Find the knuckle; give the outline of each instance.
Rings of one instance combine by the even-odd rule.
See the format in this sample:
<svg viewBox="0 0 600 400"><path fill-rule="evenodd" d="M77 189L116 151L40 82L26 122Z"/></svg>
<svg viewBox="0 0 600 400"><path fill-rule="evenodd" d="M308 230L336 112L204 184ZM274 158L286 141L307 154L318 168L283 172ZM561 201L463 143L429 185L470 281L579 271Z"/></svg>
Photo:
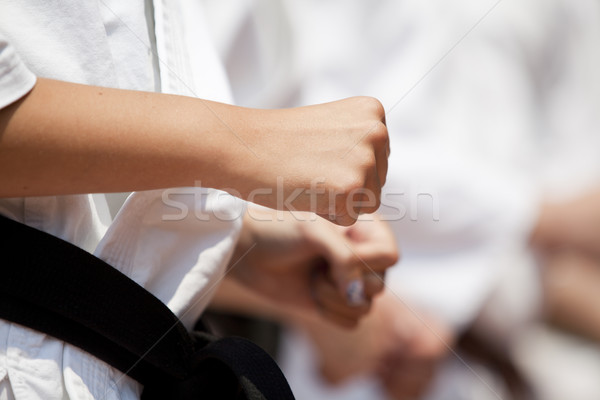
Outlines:
<svg viewBox="0 0 600 400"><path fill-rule="evenodd" d="M373 193L375 202L374 201L374 206L376 209L380 207L381 203L381 201L382 187L379 185L377 185L377 187L373 189L371 189L372 193Z"/></svg>
<svg viewBox="0 0 600 400"><path fill-rule="evenodd" d="M364 149L364 150L360 155L360 161L359 163L362 170L370 172L371 171L375 170L377 166L377 160L375 152L370 149Z"/></svg>
<svg viewBox="0 0 600 400"><path fill-rule="evenodd" d="M356 218L355 218L350 215L342 215L344 216L337 217L333 222L338 225L340 226L347 227L352 225L356 222Z"/></svg>
<svg viewBox="0 0 600 400"><path fill-rule="evenodd" d="M372 295L374 296L383 292L385 288L385 286L383 282L381 281L377 281L374 285L372 291Z"/></svg>
<svg viewBox="0 0 600 400"><path fill-rule="evenodd" d="M375 202L374 200L373 205L368 205L370 206L364 207L361 211L361 213L368 214L374 213L375 212L379 209L380 205L380 201L378 197L376 197Z"/></svg>
<svg viewBox="0 0 600 400"><path fill-rule="evenodd" d="M382 145L387 145L389 140L388 131L386 125L381 121L377 121L370 132L371 140L376 143Z"/></svg>
<svg viewBox="0 0 600 400"><path fill-rule="evenodd" d="M363 173L356 172L354 173L347 173L338 179L336 184L335 189L338 195L336 198L336 206L340 203L344 203L346 198L348 197L365 186L365 178Z"/></svg>
<svg viewBox="0 0 600 400"><path fill-rule="evenodd" d="M374 177L370 182L371 184L364 189L364 206L362 212L365 213L371 213L376 211L380 207L381 203L381 196L382 190L381 185L377 183L377 181Z"/></svg>
<svg viewBox="0 0 600 400"><path fill-rule="evenodd" d="M379 207L378 203L377 205L373 206L363 207L360 211L361 214L371 214L377 211Z"/></svg>
<svg viewBox="0 0 600 400"><path fill-rule="evenodd" d="M373 97L369 96L361 96L359 98L364 107L378 117L378 119L382 120L385 114L385 110L381 102L377 99Z"/></svg>
<svg viewBox="0 0 600 400"><path fill-rule="evenodd" d="M389 251L385 260L385 263L390 266L397 264L400 260L401 258L401 254L399 250L398 249L394 249L394 250Z"/></svg>

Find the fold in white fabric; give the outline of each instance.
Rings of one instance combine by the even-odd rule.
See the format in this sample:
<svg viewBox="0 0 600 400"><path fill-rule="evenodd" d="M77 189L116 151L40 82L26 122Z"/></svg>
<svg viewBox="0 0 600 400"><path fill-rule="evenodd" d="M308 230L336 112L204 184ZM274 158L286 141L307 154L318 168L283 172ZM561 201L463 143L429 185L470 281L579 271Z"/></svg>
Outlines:
<svg viewBox="0 0 600 400"><path fill-rule="evenodd" d="M152 91L162 88L167 92L230 102L229 89L222 69L202 24L202 11L193 1L171 2L131 1L101 0L97 2L63 1L59 4L40 0L8 0L0 3L0 106L6 106L26 94L34 84L36 76L101 86ZM149 290L169 306L189 328L202 311L222 274L236 242L245 205L223 192L198 187L133 193L112 222L103 194L32 198L0 199L0 213L74 243L104 259ZM138 399L141 389L139 384L85 352L46 335L0 319L0 399Z"/></svg>

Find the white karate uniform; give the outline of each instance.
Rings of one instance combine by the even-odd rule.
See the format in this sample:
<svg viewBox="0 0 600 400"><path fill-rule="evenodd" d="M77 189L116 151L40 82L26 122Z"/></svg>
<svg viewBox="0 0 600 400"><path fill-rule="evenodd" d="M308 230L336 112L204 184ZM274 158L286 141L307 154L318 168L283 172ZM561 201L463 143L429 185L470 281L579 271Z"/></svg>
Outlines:
<svg viewBox="0 0 600 400"><path fill-rule="evenodd" d="M224 72L206 34L201 6L195 1L172 2L167 0L122 2L114 0L49 2L41 0L0 2L0 108L24 96L32 87L36 76L101 86L150 91L160 91L230 102L230 93ZM147 289L169 306L187 327L191 327L209 301L230 257L239 233L244 204L223 192L200 188L183 188L166 191L156 190L132 194L112 222L103 195L85 195L7 199L0 199L0 213L71 242L97 255ZM137 399L141 392L141 385L103 362L75 347L43 334L7 321L0 320L0 399Z"/></svg>

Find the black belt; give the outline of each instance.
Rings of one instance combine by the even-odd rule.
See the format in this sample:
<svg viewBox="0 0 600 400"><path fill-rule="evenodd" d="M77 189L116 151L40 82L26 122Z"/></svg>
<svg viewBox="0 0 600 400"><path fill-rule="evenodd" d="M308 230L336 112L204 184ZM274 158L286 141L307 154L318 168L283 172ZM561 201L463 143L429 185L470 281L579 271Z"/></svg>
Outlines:
<svg viewBox="0 0 600 400"><path fill-rule="evenodd" d="M50 335L81 348L145 385L142 399L294 399L289 386L278 366L261 348L242 338L215 338L205 332L189 333L173 313L157 298L120 272L103 261L74 245L51 235L4 217L0 215L0 262L2 273L0 281L0 317Z"/></svg>

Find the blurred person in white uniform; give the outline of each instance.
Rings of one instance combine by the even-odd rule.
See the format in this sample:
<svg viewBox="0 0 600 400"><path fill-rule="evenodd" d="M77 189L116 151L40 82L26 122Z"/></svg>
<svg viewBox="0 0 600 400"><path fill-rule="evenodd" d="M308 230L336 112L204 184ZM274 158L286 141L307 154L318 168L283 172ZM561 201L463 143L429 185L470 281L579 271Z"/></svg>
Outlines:
<svg viewBox="0 0 600 400"><path fill-rule="evenodd" d="M384 395L372 376L374 363L362 358L365 378L341 388L330 388L316 366L338 365L328 372L330 380L357 373L362 367L350 361L354 354L359 361L370 343L390 343L381 332L397 338L397 347L390 346L384 353L410 356L410 336L389 326L412 326L410 319L420 319L415 340L439 344L435 360L441 360L456 337L486 308L484 333L507 353L516 338L540 312L541 291L535 257L536 250L559 246L574 249L581 255L598 250L597 197L594 193L600 170L598 123L599 81L594 77L599 65L598 3L592 0L573 3L562 1L495 2L341 1L239 1L236 12L227 11L219 2L207 0L211 24L234 89L234 98L241 104L266 107L325 101L358 93L378 96L386 107L393 151L380 214L391 223L403 252L403 262L387 274L388 294L379 300L381 304L398 302L398 320L383 329L377 323L378 310L390 320L390 306L375 307L374 314L354 337L370 338L360 342L332 334L313 334L319 351L311 358L311 345L293 333L285 344L283 362L299 398L377 398ZM451 355L438 382L432 389L431 398L495 398L496 394ZM312 326L308 329L327 331L327 327ZM236 21L237 25L221 23L230 19ZM369 325L378 326L368 335ZM398 398L407 394L398 389Z"/></svg>

